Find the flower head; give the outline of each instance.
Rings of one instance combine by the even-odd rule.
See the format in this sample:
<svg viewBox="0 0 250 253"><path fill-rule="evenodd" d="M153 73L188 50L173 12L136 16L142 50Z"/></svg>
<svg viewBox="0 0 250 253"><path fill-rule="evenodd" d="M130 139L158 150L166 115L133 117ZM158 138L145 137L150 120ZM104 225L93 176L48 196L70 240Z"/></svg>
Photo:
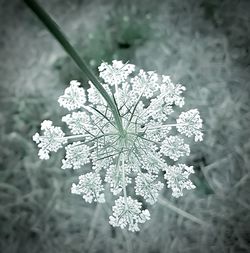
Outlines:
<svg viewBox="0 0 250 253"><path fill-rule="evenodd" d="M58 101L60 105L61 106L69 110L72 110L80 108L84 105L86 101L84 89L80 87L80 82L76 81L77 80L72 80L69 87L65 89L65 94L59 97Z"/></svg>
<svg viewBox="0 0 250 253"><path fill-rule="evenodd" d="M154 204L157 200L160 190L163 188L164 184L156 180L157 176L153 174L143 173L139 173L135 180L135 191L137 195L139 195L143 196L145 200L151 204Z"/></svg>
<svg viewBox="0 0 250 253"><path fill-rule="evenodd" d="M146 209L141 211L142 205L143 204L136 200L131 198L130 196L125 199L126 198L121 196L115 201L115 205L113 207L113 216L109 217L110 221L109 221L112 226L117 227L121 227L123 230L127 225L129 230L133 232L138 231L140 230L138 224L139 223L143 223L148 220L150 219L150 214L148 210Z"/></svg>
<svg viewBox="0 0 250 253"><path fill-rule="evenodd" d="M128 195L131 191L126 189L134 187L135 194L143 197L146 202L153 204L157 201L160 192L164 185L161 181L160 171L165 171L164 177L167 181L167 187L171 189L173 197L179 197L183 195L183 189L190 190L195 188L189 178L190 174L194 172L192 168L182 164L168 165L179 160L190 153L190 148L186 142L187 137L194 137L195 141L202 141L202 122L197 108L181 113L175 123L170 116L176 107L183 107L185 102L183 95L185 89L184 85L174 83L169 76L157 74L153 71L136 70L134 65L114 60L111 65L104 62L99 68L101 78L104 82L102 86L119 113L119 127L113 110L91 81L86 97L83 89L78 81L71 81L69 86L58 100L59 104L70 111L62 120L68 127L70 131L66 136L59 127L54 127L51 121L43 121L41 129L44 133L41 137L37 132L33 138L40 148L39 155L41 159L48 159L50 151L56 151L67 143L65 157L62 162L62 169L81 169L88 163L93 170L80 176L78 184L73 184L71 189L72 193L82 195L83 199L88 202L96 201L104 203L104 183L108 184L110 191L118 198L113 208L113 214L110 218L110 224L116 227L127 228L132 231L138 231L140 224L151 218L148 209L142 210L142 203Z"/></svg>
<svg viewBox="0 0 250 253"><path fill-rule="evenodd" d="M52 151L56 152L59 149L63 147L63 146L67 141L68 140L64 138L64 133L61 129L60 127L56 127L52 125L52 121L46 120L44 120L41 124L41 130L42 130L44 134L40 136L37 132L33 137L33 140L37 143L39 148L40 148L38 155L39 155L40 159L49 159L49 153Z"/></svg>
<svg viewBox="0 0 250 253"><path fill-rule="evenodd" d="M112 63L112 65L110 65L105 62L102 63L98 68L98 69L100 72L100 77L107 83L112 86L115 85L117 85L121 83L126 80L129 75L134 71L135 67L133 64L123 64L122 61L113 60Z"/></svg>
<svg viewBox="0 0 250 253"><path fill-rule="evenodd" d="M87 173L84 175L79 176L79 182L77 185L73 182L71 189L71 193L81 195L85 201L90 203L93 201L102 203L106 201L105 200L103 192L104 189L100 175L97 173L89 172L91 173Z"/></svg>
<svg viewBox="0 0 250 253"><path fill-rule="evenodd" d="M178 164L178 166L172 165L174 166L167 166L165 169L165 173L164 177L167 181L167 186L172 189L172 195L177 198L184 195L183 194L183 189L185 189L190 190L195 188L195 186L189 178L190 174L194 173L193 167L191 166L189 167L184 164Z"/></svg>

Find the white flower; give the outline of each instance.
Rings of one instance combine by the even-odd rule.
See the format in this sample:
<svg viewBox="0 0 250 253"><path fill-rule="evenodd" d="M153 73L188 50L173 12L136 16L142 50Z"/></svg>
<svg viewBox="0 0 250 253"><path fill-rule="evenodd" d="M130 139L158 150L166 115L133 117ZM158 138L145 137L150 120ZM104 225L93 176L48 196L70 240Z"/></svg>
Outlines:
<svg viewBox="0 0 250 253"><path fill-rule="evenodd" d="M183 190L185 189L189 190L197 188L195 186L189 178L190 174L194 173L193 167L191 166L189 167L184 164L179 164L178 166L172 165L174 166L168 166L164 169L166 173L165 173L164 177L167 181L168 188L172 188L172 195L177 198L181 196L183 196Z"/></svg>
<svg viewBox="0 0 250 253"><path fill-rule="evenodd" d="M162 75L162 81L161 90L161 94L163 94L164 99L166 103L167 104L172 105L170 104L174 104L180 107L182 107L184 104L184 98L181 96L184 90L185 92L186 88L180 84L174 84L170 78L169 76Z"/></svg>
<svg viewBox="0 0 250 253"><path fill-rule="evenodd" d="M133 93L134 93L138 96L143 96L147 98L151 98L154 94L159 88L158 77L156 73L152 71L145 72L145 71L141 69L139 72L139 74L132 79L131 82L133 89Z"/></svg>
<svg viewBox="0 0 250 253"><path fill-rule="evenodd" d="M181 136L194 137L195 141L202 139L202 122L198 110L194 109L181 113L175 122L169 115L173 113L176 106L184 107L184 95L185 87L172 81L169 76L160 76L153 71L136 70L134 65L114 60L111 65L105 62L99 67L100 75L104 82L102 85L110 99L108 104L91 81L86 97L85 92L78 81L71 81L63 96L58 99L60 105L70 110L78 110L66 115L61 119L70 128L66 137L60 127L54 127L51 121L43 121L41 128L43 135L35 134L33 138L40 148L39 155L41 159L48 159L50 151L56 151L68 142L65 148L66 154L62 162L62 169L82 169L87 163L91 168L91 172L79 177L79 184L73 184L71 189L72 193L81 195L88 202L96 201L104 202L104 184L106 183L110 186L105 188L111 191L115 196L119 195L113 208L113 214L110 218L110 225L135 231L139 231L138 223L143 223L151 217L148 210L142 210L142 203L128 196L134 192L138 195L142 196L145 201L153 205L156 201L164 184L158 180L162 170L166 172L164 177L167 181L167 186L172 189L174 198L182 196L184 189L191 189L195 187L188 177L193 172L192 168L182 164L169 166L166 161L166 157L176 161L181 157L189 155L190 149ZM120 112L115 115L114 111ZM129 188L134 187L134 191Z"/></svg>
<svg viewBox="0 0 250 253"><path fill-rule="evenodd" d="M150 214L148 210L146 209L142 211L141 208L142 208L142 204L136 200L135 200L130 197L124 197L120 196L115 202L115 204L112 209L113 211L113 216L109 216L110 224L115 227L120 227L123 229L128 226L128 230L132 231L133 232L138 231L140 230L138 224L139 223L144 223L145 221L150 219Z"/></svg>
<svg viewBox="0 0 250 253"><path fill-rule="evenodd" d="M93 201L102 203L106 201L105 200L103 192L104 189L100 175L96 173L91 172L84 175L79 176L79 182L77 185L73 183L71 189L71 193L81 195L85 201L90 203Z"/></svg>
<svg viewBox="0 0 250 253"><path fill-rule="evenodd" d="M127 77L134 71L135 67L133 64L123 64L122 61L113 60L112 62L112 66L104 62L98 67L98 69L100 72L100 77L107 83L112 86L115 85L117 85L121 83L126 80Z"/></svg>
<svg viewBox="0 0 250 253"><path fill-rule="evenodd" d="M139 195L143 196L145 200L151 204L154 204L157 200L159 193L159 191L163 188L164 184L158 181L156 181L156 180L158 176L146 173L139 173L135 180L136 185L135 186L135 191L137 195Z"/></svg>
<svg viewBox="0 0 250 253"><path fill-rule="evenodd" d="M163 163L165 167L164 159L162 158L160 153L155 152L154 151L153 156L149 156L148 153L141 154L141 160L142 168L148 172L150 174L154 174L158 175L160 169L161 169ZM135 162L137 162L136 160ZM153 149L153 146L152 147Z"/></svg>
<svg viewBox="0 0 250 253"><path fill-rule="evenodd" d="M177 136L170 136L166 138L165 139L162 143L161 149L160 152L166 156L167 156L176 161L182 156L188 156L190 152L190 149L188 144L184 144L184 140L181 138Z"/></svg>
<svg viewBox="0 0 250 253"><path fill-rule="evenodd" d="M159 121L163 121L167 120L169 115L174 112L174 111L171 105L169 105L165 104L163 97L160 95L153 99L148 108L148 116L151 116L156 124Z"/></svg>
<svg viewBox="0 0 250 253"><path fill-rule="evenodd" d="M41 129L44 133L40 136L37 132L33 137L33 141L34 141L38 144L39 150L38 154L41 160L42 159L49 159L49 153L52 151L56 152L64 144L68 141L64 138L64 134L60 127L55 127L52 125L52 121L46 120L41 123Z"/></svg>
<svg viewBox="0 0 250 253"><path fill-rule="evenodd" d="M195 136L195 141L202 141L203 137L202 139L203 134L200 130L202 127L202 120L200 117L199 112L197 109L193 109L186 112L182 112L177 120L177 129L180 133L185 135L188 137Z"/></svg>
<svg viewBox="0 0 250 253"><path fill-rule="evenodd" d="M74 80L72 80L69 87L65 89L65 91L64 95L60 96L58 100L58 101L60 105L61 106L68 109L68 110L72 110L77 109L83 107L86 101L86 99L84 89L79 87L80 85L80 83L78 81Z"/></svg>
<svg viewBox="0 0 250 253"><path fill-rule="evenodd" d="M62 169L70 169L68 168L78 169L82 166L90 162L89 157L90 154L89 149L90 149L89 146L85 145L79 141L77 142L72 143L74 144L69 144L69 145L65 147L66 153L66 159L64 159L62 160L63 166L62 164Z"/></svg>
<svg viewBox="0 0 250 253"><path fill-rule="evenodd" d="M72 114L68 114L62 118L62 121L66 123L73 134L81 134L85 133L90 130L93 129L93 125L92 127L90 116L85 112L73 112Z"/></svg>

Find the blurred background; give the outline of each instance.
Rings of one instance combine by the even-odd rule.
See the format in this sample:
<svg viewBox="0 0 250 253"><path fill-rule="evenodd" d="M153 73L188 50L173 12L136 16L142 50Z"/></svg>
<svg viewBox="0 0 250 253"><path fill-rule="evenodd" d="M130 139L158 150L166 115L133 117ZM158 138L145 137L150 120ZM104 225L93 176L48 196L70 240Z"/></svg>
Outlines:
<svg viewBox="0 0 250 253"><path fill-rule="evenodd" d="M172 253L183 252L205 252L236 253L250 252L250 70L250 1L180 0L121 0L91 0L45 0L39 1L58 23L84 58L95 71L101 62L116 59L127 61L147 70L153 70L162 74L171 75L174 81L182 83L187 87L185 109L198 108L204 121L204 142L191 145L191 155L186 162L195 167L195 174L192 179L197 187L194 191L186 192L183 198L173 199L166 188L162 193L161 200L150 209L152 217L150 221L143 225L140 232L134 233L112 228L108 223L108 217L111 212L112 201L106 205L87 204L78 196L70 194L70 187L82 171L64 171L60 169L63 153L55 154L47 161L38 160L36 145L32 142L32 135L39 130L40 124L44 119L51 119L61 126L60 119L65 112L57 105L57 99L72 78L79 80L87 87L85 78L51 35L21 0L0 0L0 184L0 252L9 253L33 253L126 252Z"/></svg>

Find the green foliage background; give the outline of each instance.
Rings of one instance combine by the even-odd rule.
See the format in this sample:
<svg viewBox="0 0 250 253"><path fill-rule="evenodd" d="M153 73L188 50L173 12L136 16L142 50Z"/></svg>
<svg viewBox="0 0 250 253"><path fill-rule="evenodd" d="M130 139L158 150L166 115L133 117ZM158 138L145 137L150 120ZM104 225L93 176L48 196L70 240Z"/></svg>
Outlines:
<svg viewBox="0 0 250 253"><path fill-rule="evenodd" d="M61 171L60 166L63 153L55 155L48 161L42 162L37 158L37 150L32 140L32 136L38 129L42 120L51 119L60 125L60 117L67 112L59 108L56 100L71 79L77 79L83 82L84 87L88 87L87 81L52 37L21 1L14 1L0 0L0 60L0 196L0 252L10 253L67 252L77 253L82 252L148 252L153 253L170 252L250 252L250 98L250 60L249 56L250 38L250 1L211 1L207 0L127 1L104 0L84 1L40 1L61 26L73 43L95 71L100 62L115 59L127 60L143 68L172 76L174 80L183 83L187 87L185 108L198 107L204 120L205 138L203 143L193 145L187 163L195 165L196 174L193 179L197 187L195 191L188 193L181 199L173 200L166 189L162 194L162 198L168 201L161 201L151 208L152 220L144 225L140 233L132 234L109 226L108 219L112 202L111 198L107 205L88 205L80 198L69 193L70 186L81 172ZM194 221L194 217L204 222L203 226ZM193 215L189 218L183 211Z"/></svg>

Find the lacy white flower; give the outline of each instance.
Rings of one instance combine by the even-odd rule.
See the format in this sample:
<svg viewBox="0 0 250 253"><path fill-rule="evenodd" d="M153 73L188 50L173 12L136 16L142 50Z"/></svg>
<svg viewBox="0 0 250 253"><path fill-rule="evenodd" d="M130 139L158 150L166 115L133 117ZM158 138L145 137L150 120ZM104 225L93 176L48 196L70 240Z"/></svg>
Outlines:
<svg viewBox="0 0 250 253"><path fill-rule="evenodd" d="M73 112L72 114L68 114L62 118L62 121L66 123L73 134L80 134L87 133L85 132L89 129L93 130L93 126L91 124L90 120L90 116L85 112Z"/></svg>
<svg viewBox="0 0 250 253"><path fill-rule="evenodd" d="M197 109L193 109L186 112L182 112L177 120L177 129L180 133L185 135L188 137L195 136L195 141L201 141L202 139L203 134L200 130L202 127L202 120L200 117L199 112Z"/></svg>
<svg viewBox="0 0 250 253"><path fill-rule="evenodd" d="M74 144L70 144L65 148L66 152L66 159L64 159L62 160L63 166L62 164L62 169L69 169L67 168L79 169L81 166L86 164L89 163L89 154L90 156L89 150L90 150L89 146L85 145L79 141L77 142L72 143Z"/></svg>
<svg viewBox="0 0 250 253"><path fill-rule="evenodd" d="M80 108L84 105L86 101L84 89L79 87L81 83L75 80L72 80L70 83L70 87L66 88L65 91L64 95L61 96L58 100L59 104L69 110L73 110L79 108Z"/></svg>
<svg viewBox="0 0 250 253"><path fill-rule="evenodd" d="M164 184L158 181L156 181L157 175L154 175L146 173L139 173L135 180L135 191L137 195L139 195L143 196L145 200L151 204L154 204L157 200L159 193L159 191L163 188Z"/></svg>
<svg viewBox="0 0 250 253"><path fill-rule="evenodd" d="M112 65L110 65L104 62L99 66L100 76L105 82L111 85L117 85L126 80L130 73L131 74L134 70L135 66L131 64L123 64L122 61L113 60Z"/></svg>
<svg viewBox="0 0 250 253"><path fill-rule="evenodd" d="M40 159L49 159L49 153L52 151L56 152L59 148L63 147L62 145L66 143L67 141L68 140L64 138L64 133L61 129L60 127L55 127L52 125L52 121L46 120L41 123L41 129L44 133L45 134L41 136L37 133L33 136L33 140L37 143L39 148L40 148L38 155L39 155Z"/></svg>
<svg viewBox="0 0 250 253"><path fill-rule="evenodd" d="M79 176L79 182L77 185L73 183L71 189L71 193L81 195L85 201L90 203L93 201L102 203L106 201L105 200L103 192L104 188L102 184L102 180L99 174L97 173L89 172L91 173L87 173L84 175Z"/></svg>
<svg viewBox="0 0 250 253"><path fill-rule="evenodd" d="M44 121L41 126L44 135L35 134L33 138L40 148L39 155L41 159L48 159L50 151L56 151L64 145L66 152L65 157L62 162L62 169L80 169L84 172L84 167L86 164L93 170L79 177L79 184L72 184L72 193L79 194L88 202L97 201L103 203L105 199L104 195L108 188L103 185L108 185L111 192L118 198L113 208L113 214L110 218L110 225L135 231L139 230L139 223L143 223L151 217L148 210L142 210L142 203L130 197L128 193L142 196L150 205L155 203L164 184L160 181L161 170L165 171L164 177L167 181L167 187L172 189L172 196L177 197L183 196L183 189L190 190L195 188L188 176L193 173L193 169L181 163L178 166L177 161L190 154L190 148L186 141L190 137L198 141L202 141L202 122L198 109L193 109L181 113L174 123L171 115L176 107L183 107L185 102L183 95L185 89L184 85L174 83L169 76L159 75L153 71L136 70L135 65L113 60L111 65L105 62L99 67L100 77L103 81L102 85L106 92L105 96L99 92L94 84L89 81L90 87L86 93L78 81L71 81L69 86L58 100L60 105L70 111L76 110L64 116L62 120L69 128L68 134L64 134L60 127L54 127L51 121ZM169 164L175 162L174 166Z"/></svg>
<svg viewBox="0 0 250 253"><path fill-rule="evenodd" d="M162 143L160 152L167 156L175 161L176 161L182 156L188 156L190 152L190 149L188 144L184 144L184 140L181 138L177 136L168 136L170 137L166 137Z"/></svg>
<svg viewBox="0 0 250 253"><path fill-rule="evenodd" d="M113 207L113 216L110 216L110 224L114 226L115 227L120 227L123 229L127 226L128 226L128 230L133 231L131 232L139 231L138 223L144 223L145 221L150 219L150 214L148 210L146 209L141 211L142 205L143 204L136 200L131 198L130 196L125 198L121 196L115 201L115 205Z"/></svg>
<svg viewBox="0 0 250 253"><path fill-rule="evenodd" d="M193 167L191 166L189 167L184 164L179 164L178 166L172 165L174 166L167 166L165 169L166 174L165 172L164 178L167 179L167 185L169 186L167 187L172 189L172 195L177 198L180 198L178 197L183 196L183 189L185 189L190 190L195 188L195 186L189 178L189 175L193 173L194 173Z"/></svg>

